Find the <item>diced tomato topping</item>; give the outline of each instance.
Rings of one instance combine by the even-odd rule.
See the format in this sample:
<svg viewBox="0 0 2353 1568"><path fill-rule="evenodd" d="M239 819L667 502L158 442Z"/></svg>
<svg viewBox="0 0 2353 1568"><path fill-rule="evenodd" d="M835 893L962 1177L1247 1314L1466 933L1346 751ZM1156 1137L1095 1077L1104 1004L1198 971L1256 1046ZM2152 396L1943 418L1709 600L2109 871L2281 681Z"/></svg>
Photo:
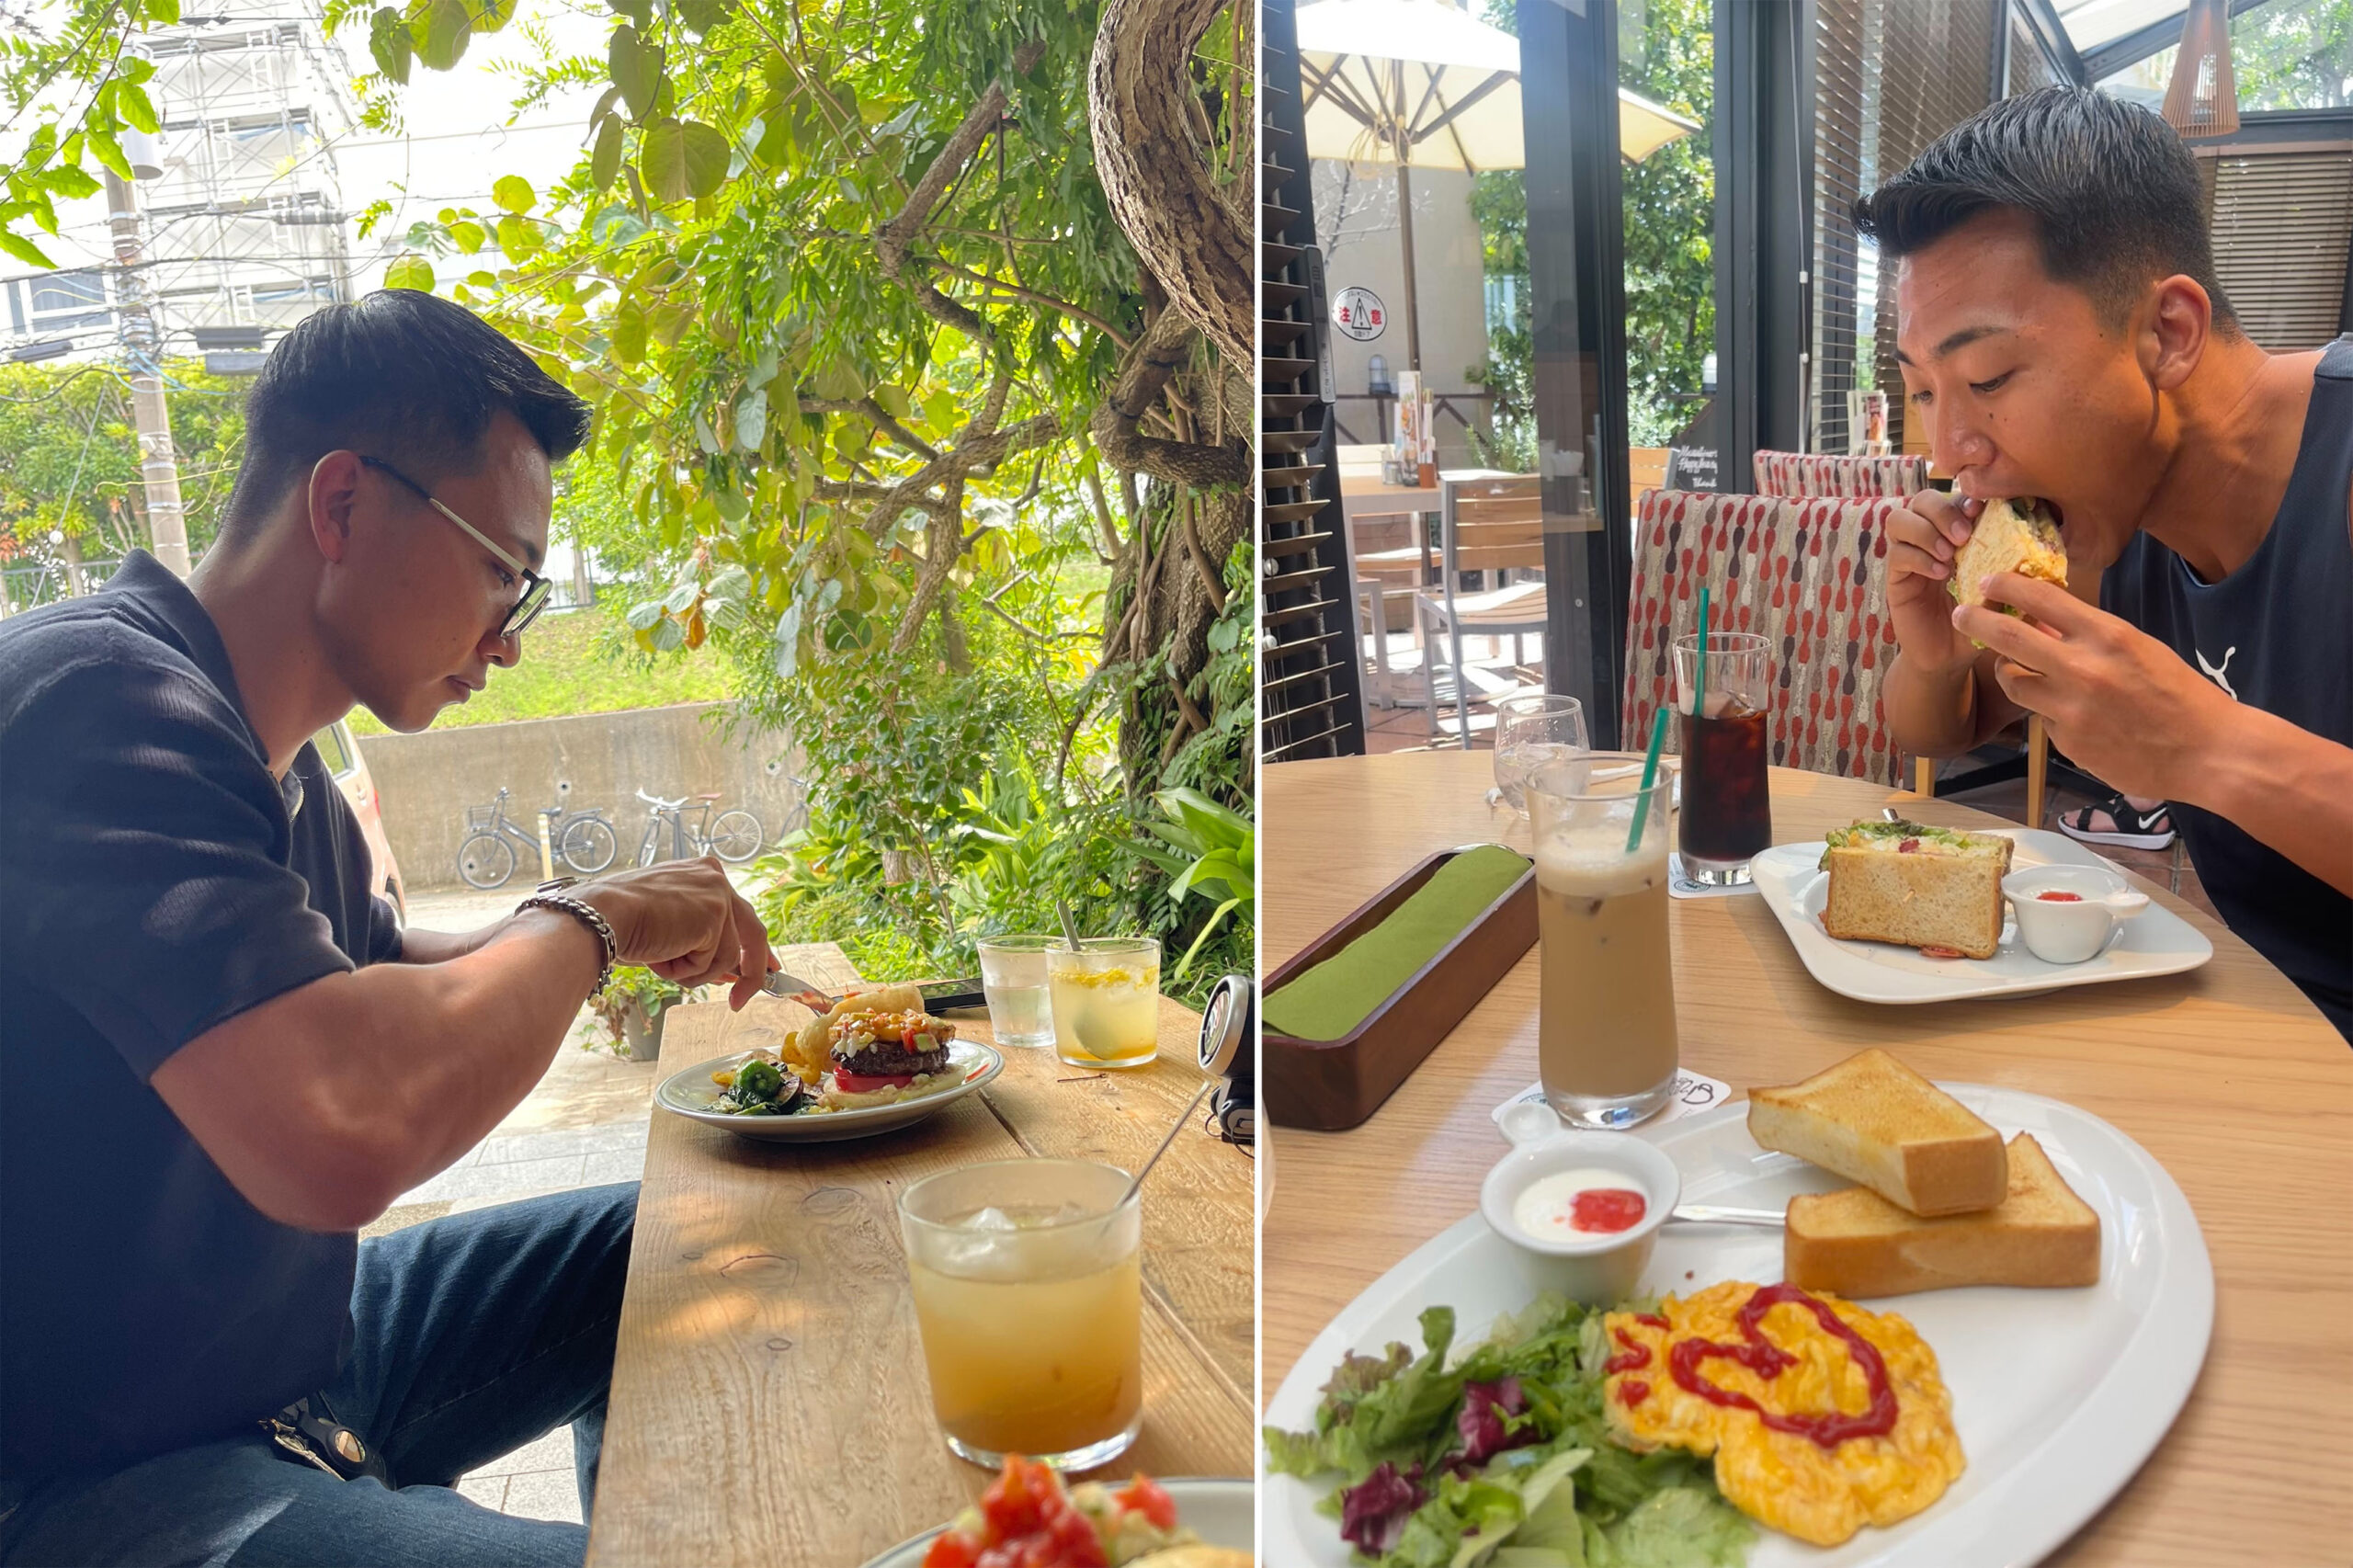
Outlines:
<svg viewBox="0 0 2353 1568"><path fill-rule="evenodd" d="M934 1539L923 1560L922 1568L978 1568L983 1548L981 1539L967 1533L951 1529Z"/></svg>
<svg viewBox="0 0 2353 1568"><path fill-rule="evenodd" d="M1900 842L1898 847L1898 853L1912 853L1917 851L1921 841L1916 837L1906 837Z"/></svg>
<svg viewBox="0 0 2353 1568"><path fill-rule="evenodd" d="M1173 1499L1158 1483L1139 1472L1129 1486L1115 1494L1115 1500L1124 1510L1142 1513L1149 1522L1161 1530L1173 1529L1176 1519L1176 1510Z"/></svg>
<svg viewBox="0 0 2353 1568"><path fill-rule="evenodd" d="M923 1568L1108 1568L1108 1558L1094 1524L1074 1506L1051 1468L1009 1455L1002 1472L983 1495L981 1506L986 1534L979 1540L951 1533L936 1540ZM977 1548L972 1556L932 1557ZM969 1544L949 1546L951 1540Z"/></svg>
<svg viewBox="0 0 2353 1568"><path fill-rule="evenodd" d="M1036 1533L1045 1525L1047 1505L1060 1497L1061 1488L1051 1468L1018 1455L1008 1455L999 1477L983 1493L980 1509L998 1541Z"/></svg>
<svg viewBox="0 0 2353 1568"><path fill-rule="evenodd" d="M915 1074L862 1075L837 1069L834 1074L835 1088L846 1093L868 1093L886 1087L905 1087L913 1083Z"/></svg>

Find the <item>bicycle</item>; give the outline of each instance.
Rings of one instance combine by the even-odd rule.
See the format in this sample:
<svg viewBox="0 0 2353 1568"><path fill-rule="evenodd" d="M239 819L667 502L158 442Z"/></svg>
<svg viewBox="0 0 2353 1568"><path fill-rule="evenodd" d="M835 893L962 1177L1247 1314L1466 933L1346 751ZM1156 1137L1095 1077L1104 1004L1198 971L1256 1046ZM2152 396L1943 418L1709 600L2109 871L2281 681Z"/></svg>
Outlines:
<svg viewBox="0 0 2353 1568"><path fill-rule="evenodd" d="M714 822L710 816L720 795L711 791L670 801L640 790L636 796L649 806L649 816L634 863L642 868L661 858L690 858L710 853L731 864L745 863L757 856L767 841L765 827L754 812L738 808L720 813ZM663 824L669 824L672 853L665 857L658 854ZM699 817L691 827L686 819L688 806L699 806Z"/></svg>
<svg viewBox="0 0 2353 1568"><path fill-rule="evenodd" d="M519 865L537 858L540 841L505 812L510 791L503 787L490 807L469 808L469 832L457 851L460 875L470 886L487 891L506 884ZM594 874L610 866L618 854L618 837L603 807L567 812L560 807L541 808L538 814L546 821L551 856L581 875ZM516 844L523 846L519 863Z"/></svg>

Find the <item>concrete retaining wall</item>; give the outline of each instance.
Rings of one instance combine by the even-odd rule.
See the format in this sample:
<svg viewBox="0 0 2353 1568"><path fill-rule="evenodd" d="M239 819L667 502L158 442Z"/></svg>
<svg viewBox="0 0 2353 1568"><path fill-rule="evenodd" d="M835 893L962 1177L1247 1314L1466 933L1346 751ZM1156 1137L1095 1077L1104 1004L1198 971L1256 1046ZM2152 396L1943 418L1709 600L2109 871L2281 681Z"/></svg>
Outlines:
<svg viewBox="0 0 2353 1568"><path fill-rule="evenodd" d="M788 740L774 732L724 733L720 722L727 705L710 703L360 738L359 744L381 801L385 827L408 890L460 885L455 858L469 807L489 805L500 786L509 788L508 816L536 836L538 809L561 801L567 810L602 805L614 824L623 864L635 851L649 812L634 795L639 789L667 798L718 790L720 810L742 806L758 814L772 838L784 828L797 799L790 778L799 768ZM535 858L518 869L509 887L526 890L538 877Z"/></svg>

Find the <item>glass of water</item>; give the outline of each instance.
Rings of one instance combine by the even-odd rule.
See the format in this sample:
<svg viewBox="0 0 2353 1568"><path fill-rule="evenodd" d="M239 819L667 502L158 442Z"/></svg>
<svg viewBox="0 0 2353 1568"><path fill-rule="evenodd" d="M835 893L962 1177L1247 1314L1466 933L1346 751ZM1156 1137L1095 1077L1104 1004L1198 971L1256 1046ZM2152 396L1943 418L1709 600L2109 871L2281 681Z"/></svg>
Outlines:
<svg viewBox="0 0 2353 1568"><path fill-rule="evenodd" d="M1002 1046L1032 1048L1051 1047L1054 1041L1047 966L1048 936L1040 935L1011 935L983 938L977 943L983 986L995 1040Z"/></svg>
<svg viewBox="0 0 2353 1568"><path fill-rule="evenodd" d="M1524 790L1529 777L1539 768L1591 749L1581 702L1576 698L1547 693L1525 693L1497 702L1494 765L1495 788L1489 801L1506 805L1525 819L1529 813Z"/></svg>

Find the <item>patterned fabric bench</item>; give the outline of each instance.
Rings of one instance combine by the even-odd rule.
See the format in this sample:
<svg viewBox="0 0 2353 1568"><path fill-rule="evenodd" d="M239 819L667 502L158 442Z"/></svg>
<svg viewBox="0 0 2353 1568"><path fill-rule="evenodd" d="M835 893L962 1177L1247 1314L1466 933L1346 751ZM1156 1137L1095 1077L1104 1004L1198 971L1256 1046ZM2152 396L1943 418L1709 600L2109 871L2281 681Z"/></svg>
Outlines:
<svg viewBox="0 0 2353 1568"><path fill-rule="evenodd" d="M1898 504L1894 499L1847 500L1656 491L1641 497L1636 521L1621 742L1633 749L1646 744L1654 710L1674 699L1673 639L1696 630L1700 586L1711 592L1712 630L1762 633L1770 644L1773 700L1768 721L1771 763L1898 786L1901 762L1880 706L1881 683L1896 649L1885 605L1886 519ZM1675 726L1670 725L1668 750L1679 749Z"/></svg>
<svg viewBox="0 0 2353 1568"><path fill-rule="evenodd" d="M1829 454L1805 454L1760 449L1755 453L1755 472L1759 493L1767 496L1870 498L1908 496L1928 487L1929 461L1923 456L1858 457Z"/></svg>

